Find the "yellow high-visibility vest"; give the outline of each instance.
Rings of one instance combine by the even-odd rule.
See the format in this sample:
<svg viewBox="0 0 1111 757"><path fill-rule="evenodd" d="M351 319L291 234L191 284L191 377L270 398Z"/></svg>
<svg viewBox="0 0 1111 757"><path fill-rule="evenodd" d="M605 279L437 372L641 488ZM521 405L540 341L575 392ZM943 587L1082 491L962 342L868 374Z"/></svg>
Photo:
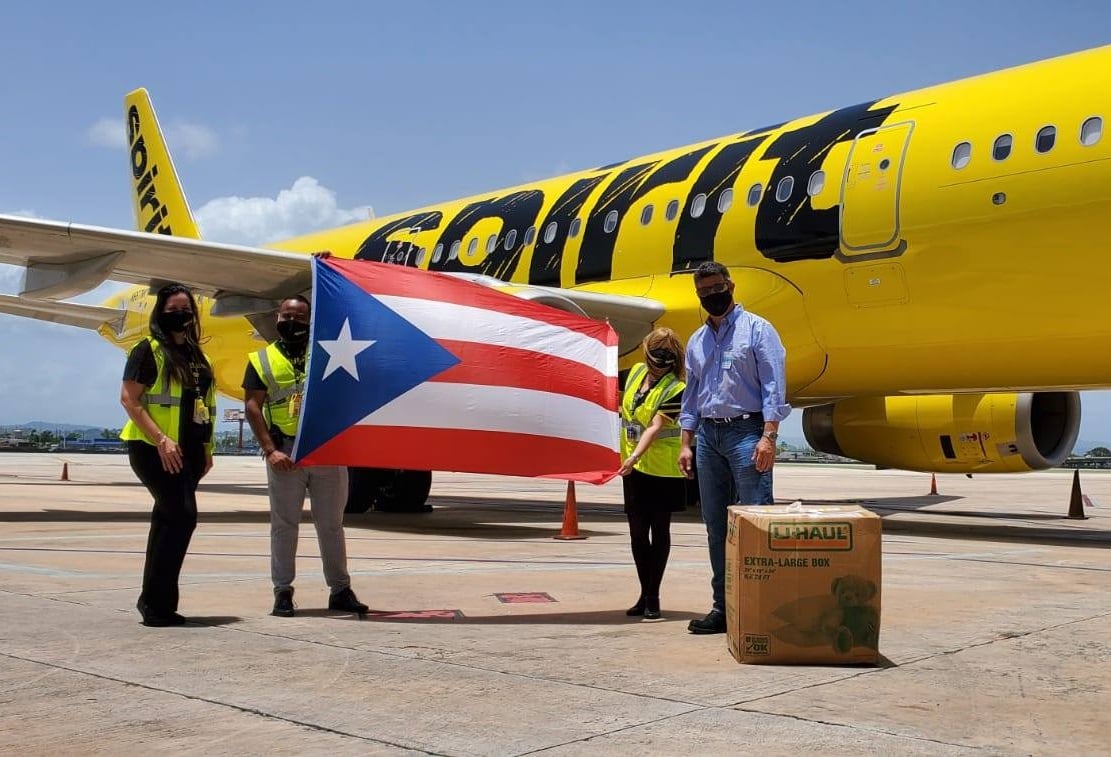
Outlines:
<svg viewBox="0 0 1111 757"><path fill-rule="evenodd" d="M182 407L183 388L169 369L170 363L159 341L152 337L147 337L156 365L156 378L154 384L145 391L141 397L141 401L151 418L161 431L175 443L179 442L179 436ZM155 446L158 441L150 439L134 421L129 419L120 433L120 439L127 441L142 441ZM205 404L208 408L209 418L214 419L216 414L215 381L212 380L205 398ZM205 446L207 453L211 454L215 444L214 435ZM187 408L187 412L193 412L193 408Z"/></svg>
<svg viewBox="0 0 1111 757"><path fill-rule="evenodd" d="M670 372L657 381L639 406L634 408L635 394L649 373L645 363L637 363L630 371L622 398L621 407L622 430L621 439L622 460L626 459L633 453L641 436L651 424L661 406L681 393L686 385ZM634 466L639 472L662 477L683 477L678 465L681 430L677 421L668 419Z"/></svg>
<svg viewBox="0 0 1111 757"><path fill-rule="evenodd" d="M291 408L291 404L299 405L304 391L305 375L297 371L290 360L274 342L265 348L249 354L249 361L267 387L267 399L262 411L268 426L274 425L285 435L291 437L295 436L299 425L299 408Z"/></svg>

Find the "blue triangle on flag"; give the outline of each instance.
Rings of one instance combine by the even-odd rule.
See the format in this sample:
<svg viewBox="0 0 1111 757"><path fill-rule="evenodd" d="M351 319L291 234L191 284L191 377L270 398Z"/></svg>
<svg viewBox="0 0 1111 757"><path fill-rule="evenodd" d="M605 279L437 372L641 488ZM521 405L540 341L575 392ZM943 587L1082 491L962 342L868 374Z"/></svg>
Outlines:
<svg viewBox="0 0 1111 757"><path fill-rule="evenodd" d="M314 260L314 295L310 359L295 458L301 459L371 413L432 377L462 361L362 288L326 264ZM333 341L341 338L345 323L357 351L354 358L357 378L321 345L321 341ZM357 342L374 341L368 346Z"/></svg>

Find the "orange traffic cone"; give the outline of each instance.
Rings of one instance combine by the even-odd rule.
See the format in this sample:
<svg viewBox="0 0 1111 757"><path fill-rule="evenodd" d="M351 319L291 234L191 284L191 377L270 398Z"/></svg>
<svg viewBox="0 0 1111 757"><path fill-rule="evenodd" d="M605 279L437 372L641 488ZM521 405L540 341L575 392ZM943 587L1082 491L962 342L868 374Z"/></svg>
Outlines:
<svg viewBox="0 0 1111 757"><path fill-rule="evenodd" d="M561 533L552 538L563 540L575 540L586 539L587 537L579 534L578 528L577 511L574 481L568 481L567 488Z"/></svg>
<svg viewBox="0 0 1111 757"><path fill-rule="evenodd" d="M931 483L929 495L937 495L938 493L936 483L936 478L935 474L931 474Z"/></svg>
<svg viewBox="0 0 1111 757"><path fill-rule="evenodd" d="M63 462L63 468L60 479L62 481L69 481L68 466L68 462Z"/></svg>
<svg viewBox="0 0 1111 757"><path fill-rule="evenodd" d="M1070 519L1088 519L1084 511L1083 496L1081 490L1079 478L1079 470L1074 470L1074 475L1070 499L1069 509L1067 517Z"/></svg>

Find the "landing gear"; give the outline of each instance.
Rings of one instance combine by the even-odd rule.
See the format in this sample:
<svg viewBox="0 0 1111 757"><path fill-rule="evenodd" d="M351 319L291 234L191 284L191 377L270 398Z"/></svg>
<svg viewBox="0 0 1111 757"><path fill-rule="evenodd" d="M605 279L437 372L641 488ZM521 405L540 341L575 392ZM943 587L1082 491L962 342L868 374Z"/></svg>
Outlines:
<svg viewBox="0 0 1111 757"><path fill-rule="evenodd" d="M349 493L345 513L364 513L370 510L386 512L412 513L429 512L433 509L427 502L431 484L431 472L405 470L349 467Z"/></svg>

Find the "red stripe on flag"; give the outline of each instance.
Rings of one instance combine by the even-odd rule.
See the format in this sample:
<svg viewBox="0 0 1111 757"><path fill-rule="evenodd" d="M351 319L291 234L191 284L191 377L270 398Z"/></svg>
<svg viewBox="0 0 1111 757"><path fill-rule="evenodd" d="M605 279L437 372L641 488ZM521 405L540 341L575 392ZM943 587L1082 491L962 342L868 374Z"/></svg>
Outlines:
<svg viewBox="0 0 1111 757"><path fill-rule="evenodd" d="M432 300L493 310L574 330L609 346L617 346L616 332L606 323L576 315L514 296L488 287L445 274L408 267L361 260L331 258L319 259L320 264L331 267L372 295L390 295ZM509 281L506 286L517 286Z"/></svg>
<svg viewBox="0 0 1111 757"><path fill-rule="evenodd" d="M349 428L302 459L300 465L347 465L399 469L468 472L533 477L545 477L601 484L613 477L620 464L617 451L585 442L525 434L469 430L356 425Z"/></svg>
<svg viewBox="0 0 1111 757"><path fill-rule="evenodd" d="M510 347L454 340L437 340L440 345L459 358L462 362L431 378L430 382L503 386L562 394L590 401L615 412L617 408L617 376L609 376L587 365L550 354Z"/></svg>

